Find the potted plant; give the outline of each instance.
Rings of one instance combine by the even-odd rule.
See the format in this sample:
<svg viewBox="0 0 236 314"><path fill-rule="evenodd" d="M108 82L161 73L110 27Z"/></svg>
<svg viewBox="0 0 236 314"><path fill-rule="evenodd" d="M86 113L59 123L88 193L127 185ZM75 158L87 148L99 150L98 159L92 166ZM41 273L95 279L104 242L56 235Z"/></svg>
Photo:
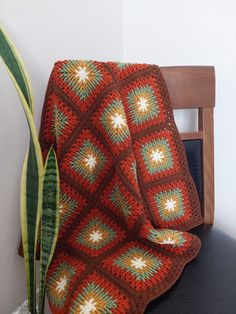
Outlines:
<svg viewBox="0 0 236 314"><path fill-rule="evenodd" d="M32 90L29 78L22 61L15 47L6 33L0 25L0 55L8 71L10 77L15 86L24 110L29 129L30 135L29 148L24 161L21 182L21 224L22 240L27 282L27 292L28 300L19 307L15 313L20 313L43 314L45 301L45 287L47 271L53 256L57 239L59 224L59 174L56 154L52 146L50 149L44 166L43 163L42 152L38 138L34 118L34 103L32 94ZM36 294L36 250L38 242L40 242L40 268L38 290Z"/></svg>

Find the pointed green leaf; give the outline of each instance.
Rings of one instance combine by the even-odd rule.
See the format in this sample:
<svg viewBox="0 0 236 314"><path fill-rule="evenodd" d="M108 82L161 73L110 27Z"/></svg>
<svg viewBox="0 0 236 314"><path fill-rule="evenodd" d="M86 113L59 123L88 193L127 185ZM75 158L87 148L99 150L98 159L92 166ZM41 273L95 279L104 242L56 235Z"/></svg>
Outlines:
<svg viewBox="0 0 236 314"><path fill-rule="evenodd" d="M33 101L32 90L29 78L22 61L14 45L9 38L6 33L6 32L1 25L0 28L0 55L2 58L9 72L11 73L20 89L32 113L33 113L34 110L33 105Z"/></svg>
<svg viewBox="0 0 236 314"><path fill-rule="evenodd" d="M21 185L21 215L22 237L24 252L25 263L27 278L27 285L29 308L31 313L35 313L36 303L36 298L35 293L36 289L35 272L35 243L37 235L35 231L36 227L38 224L37 220L38 200L39 180L38 167L33 143L31 141L28 153L26 157L23 169Z"/></svg>
<svg viewBox="0 0 236 314"><path fill-rule="evenodd" d="M43 196L42 207L41 230L41 245L40 272L40 283L39 306L39 313L44 314L45 291L45 285L47 272L53 256L56 244L59 226L59 173L55 151L52 147L48 153L44 171L43 184Z"/></svg>
<svg viewBox="0 0 236 314"><path fill-rule="evenodd" d="M36 278L35 274L36 254L36 248L39 222L41 213L42 191L42 183L43 163L41 150L33 117L33 101L31 89L27 73L24 69L22 62L14 46L10 41L3 29L0 26L0 54L7 68L9 75L15 86L20 98L27 120L30 132L30 141L29 150L24 163L21 184L21 220L22 238L24 258L27 280L27 289L29 306L29 310L32 314L36 314Z"/></svg>

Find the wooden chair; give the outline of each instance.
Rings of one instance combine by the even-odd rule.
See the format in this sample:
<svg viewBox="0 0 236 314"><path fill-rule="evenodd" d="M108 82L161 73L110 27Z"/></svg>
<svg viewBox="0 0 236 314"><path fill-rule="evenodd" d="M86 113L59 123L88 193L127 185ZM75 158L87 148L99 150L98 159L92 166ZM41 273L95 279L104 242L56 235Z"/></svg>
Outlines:
<svg viewBox="0 0 236 314"><path fill-rule="evenodd" d="M214 217L214 117L215 95L215 76L214 67L208 66L185 66L181 67L163 67L161 70L167 83L172 103L174 109L198 109L198 132L181 133L185 146L189 164L190 171L194 179L202 206L202 211L204 219L204 225L190 231L199 236L202 241L202 247L198 257L187 266L177 283L167 292L159 298L153 301L147 308L146 313L165 314L232 314L236 313L236 241L232 239L220 231L213 227Z"/></svg>

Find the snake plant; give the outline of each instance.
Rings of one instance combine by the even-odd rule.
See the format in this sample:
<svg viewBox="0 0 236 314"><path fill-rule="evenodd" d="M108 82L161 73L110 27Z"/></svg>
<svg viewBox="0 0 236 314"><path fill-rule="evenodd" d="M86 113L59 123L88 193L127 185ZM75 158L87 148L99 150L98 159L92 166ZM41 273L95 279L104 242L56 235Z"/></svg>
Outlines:
<svg viewBox="0 0 236 314"><path fill-rule="evenodd" d="M17 91L24 110L29 129L30 135L29 148L24 161L21 182L21 227L24 258L26 272L27 284L28 307L31 314L36 314L38 309L39 314L44 314L45 286L46 276L55 248L59 225L59 174L56 156L53 147L49 150L45 165L43 165L42 153L37 134L34 118L34 103L30 81L17 50L6 33L0 25L0 55L5 65L11 79L14 84ZM39 239L41 244L40 261L40 267L39 298L38 303L36 297L36 250ZM41 232L38 231L41 227ZM41 238L38 238L39 233Z"/></svg>

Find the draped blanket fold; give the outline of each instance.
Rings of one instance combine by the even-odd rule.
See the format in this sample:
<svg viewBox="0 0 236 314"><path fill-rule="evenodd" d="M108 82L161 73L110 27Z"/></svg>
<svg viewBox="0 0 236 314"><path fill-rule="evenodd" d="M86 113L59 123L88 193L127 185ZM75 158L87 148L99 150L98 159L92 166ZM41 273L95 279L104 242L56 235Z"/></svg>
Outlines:
<svg viewBox="0 0 236 314"><path fill-rule="evenodd" d="M194 184L188 169L185 153L174 120L167 88L158 66L126 63L68 60L56 62L51 74L44 103L40 135L44 157L52 144L56 150L60 173L60 229L56 251L47 276L47 293L52 313L80 313L84 314L105 313L131 313L135 314L144 313L147 304L170 288L177 280L186 264L196 256L200 248L200 239L186 231L202 223L199 202Z"/></svg>

